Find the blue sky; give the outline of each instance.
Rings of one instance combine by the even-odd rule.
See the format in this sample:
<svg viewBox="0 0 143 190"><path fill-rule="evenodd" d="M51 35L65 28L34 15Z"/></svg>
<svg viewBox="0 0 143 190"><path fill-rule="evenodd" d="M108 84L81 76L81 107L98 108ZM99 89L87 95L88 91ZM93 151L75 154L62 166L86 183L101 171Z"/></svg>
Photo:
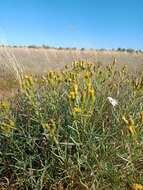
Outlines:
<svg viewBox="0 0 143 190"><path fill-rule="evenodd" d="M143 0L0 0L0 42L3 43L23 45L35 44L39 45L46 44L50 46L75 47L79 48L83 47L88 48L114 48L123 47L128 48L143 49Z"/></svg>

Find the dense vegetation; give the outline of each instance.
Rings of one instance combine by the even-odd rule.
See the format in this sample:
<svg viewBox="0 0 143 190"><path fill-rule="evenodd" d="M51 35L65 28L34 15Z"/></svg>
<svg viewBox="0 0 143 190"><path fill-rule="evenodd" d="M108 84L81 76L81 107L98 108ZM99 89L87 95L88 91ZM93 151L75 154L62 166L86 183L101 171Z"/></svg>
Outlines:
<svg viewBox="0 0 143 190"><path fill-rule="evenodd" d="M39 77L25 76L22 85L13 98L1 102L0 109L0 185L1 189L38 190L44 190L48 189L55 190L62 190L66 189L71 190L106 190L122 190L126 189L139 190L143 189L142 183L143 179L143 103L143 78L142 73L135 77L129 74L126 66L117 71L116 66L116 59L104 69L98 65L94 65L80 61L74 62L72 66L67 68L61 72L48 72L45 76Z"/></svg>

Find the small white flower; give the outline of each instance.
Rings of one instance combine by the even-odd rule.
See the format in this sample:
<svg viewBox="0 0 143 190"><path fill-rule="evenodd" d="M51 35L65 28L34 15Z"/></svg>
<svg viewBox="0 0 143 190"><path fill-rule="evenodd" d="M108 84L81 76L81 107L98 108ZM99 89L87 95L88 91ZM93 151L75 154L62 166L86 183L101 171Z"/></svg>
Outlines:
<svg viewBox="0 0 143 190"><path fill-rule="evenodd" d="M111 103L113 107L117 106L118 105L118 101L117 100L112 98L113 97L107 97L107 98L110 103L110 105Z"/></svg>

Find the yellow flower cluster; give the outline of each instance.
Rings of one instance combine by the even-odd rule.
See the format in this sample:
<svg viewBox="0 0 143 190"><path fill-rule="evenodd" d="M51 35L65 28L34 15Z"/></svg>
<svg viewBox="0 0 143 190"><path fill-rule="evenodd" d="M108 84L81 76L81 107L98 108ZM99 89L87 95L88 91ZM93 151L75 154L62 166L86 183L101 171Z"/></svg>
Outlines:
<svg viewBox="0 0 143 190"><path fill-rule="evenodd" d="M9 136L13 130L14 129L16 128L15 123L15 122L11 120L7 120L6 122L1 123L0 128L3 134L7 136Z"/></svg>
<svg viewBox="0 0 143 190"><path fill-rule="evenodd" d="M1 101L0 108L3 112L4 111L9 110L9 106L8 102L4 101L6 102L3 101L2 103Z"/></svg>
<svg viewBox="0 0 143 190"><path fill-rule="evenodd" d="M84 73L83 72L83 76L85 79L89 79L92 75L92 73L88 71Z"/></svg>
<svg viewBox="0 0 143 190"><path fill-rule="evenodd" d="M45 131L46 134L48 132L50 137L51 137L53 141L57 144L56 133L55 135L56 131L56 124L54 120L52 119L50 119L47 123L43 123L42 126Z"/></svg>
<svg viewBox="0 0 143 190"><path fill-rule="evenodd" d="M71 91L70 91L68 96L70 100L75 101L77 97L78 93L78 86L75 82L72 87Z"/></svg>
<svg viewBox="0 0 143 190"><path fill-rule="evenodd" d="M82 110L78 107L74 107L73 109L73 113L80 113L81 111Z"/></svg>
<svg viewBox="0 0 143 190"><path fill-rule="evenodd" d="M23 81L21 88L22 87L23 90L27 90L28 88L32 87L34 83L33 78L32 76L25 75L24 77L24 81L23 79L24 83Z"/></svg>
<svg viewBox="0 0 143 190"><path fill-rule="evenodd" d="M74 91L71 91L68 96L70 100L74 101L76 99L76 95Z"/></svg>
<svg viewBox="0 0 143 190"><path fill-rule="evenodd" d="M27 76L26 74L25 79L29 84L31 87L33 84L33 77L31 76Z"/></svg>
<svg viewBox="0 0 143 190"><path fill-rule="evenodd" d="M122 119L127 126L128 128L128 130L133 137L137 136L136 135L136 129L134 121L130 116L128 120L124 115L122 118Z"/></svg>
<svg viewBox="0 0 143 190"><path fill-rule="evenodd" d="M137 183L133 183L131 186L131 190L143 190L143 185Z"/></svg>
<svg viewBox="0 0 143 190"><path fill-rule="evenodd" d="M90 99L94 104L95 98L95 91L91 83L89 82L87 85L87 92Z"/></svg>

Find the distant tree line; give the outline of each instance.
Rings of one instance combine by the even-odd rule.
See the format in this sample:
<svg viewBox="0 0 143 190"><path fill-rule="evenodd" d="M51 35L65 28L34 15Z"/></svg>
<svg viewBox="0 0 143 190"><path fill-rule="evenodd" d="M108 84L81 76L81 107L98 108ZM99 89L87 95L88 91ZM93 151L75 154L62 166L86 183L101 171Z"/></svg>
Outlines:
<svg viewBox="0 0 143 190"><path fill-rule="evenodd" d="M124 52L130 52L128 53L138 52L136 53L141 52L142 54L143 51L139 49L137 50L130 48L125 49L127 48L117 48L117 51Z"/></svg>
<svg viewBox="0 0 143 190"><path fill-rule="evenodd" d="M84 48L68 47L55 47L43 44L44 45L10 45L0 44L0 47L4 47L19 48L26 48L41 49L39 48L49 49L64 50L78 50L76 49L83 51L87 50L96 51L94 50L99 51L116 51L121 52L136 53L143 53L143 50L139 49L135 50L137 49L129 48L120 48L120 47L116 49L108 49L102 48L98 49L92 48L88 49L83 47Z"/></svg>

